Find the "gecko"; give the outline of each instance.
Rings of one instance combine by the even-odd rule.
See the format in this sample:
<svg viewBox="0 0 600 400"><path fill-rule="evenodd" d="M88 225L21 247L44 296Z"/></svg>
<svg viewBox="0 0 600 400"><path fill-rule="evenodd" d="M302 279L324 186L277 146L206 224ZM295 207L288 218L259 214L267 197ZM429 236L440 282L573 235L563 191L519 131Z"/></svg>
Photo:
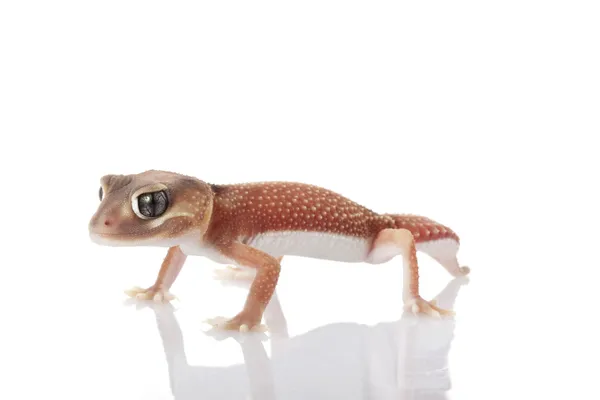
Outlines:
<svg viewBox="0 0 600 400"><path fill-rule="evenodd" d="M452 229L427 217L411 214L378 213L332 190L306 183L275 181L223 184L210 183L192 176L163 170L148 170L134 174L110 174L100 177L99 204L88 225L90 239L96 244L104 246L153 246L167 249L154 284L146 288L135 287L126 291L130 297L168 303L176 297L170 291L188 257L201 256L218 263L249 269L254 273L244 305L237 315L214 322L215 326L228 330L247 331L260 328L263 314L278 284L283 256L294 256L338 262L380 264L401 257L403 272L402 299L404 311L437 317L455 314L452 310L443 309L420 296L417 251L422 252L433 258L454 277L469 275L470 267L459 265L457 258L460 239Z"/></svg>

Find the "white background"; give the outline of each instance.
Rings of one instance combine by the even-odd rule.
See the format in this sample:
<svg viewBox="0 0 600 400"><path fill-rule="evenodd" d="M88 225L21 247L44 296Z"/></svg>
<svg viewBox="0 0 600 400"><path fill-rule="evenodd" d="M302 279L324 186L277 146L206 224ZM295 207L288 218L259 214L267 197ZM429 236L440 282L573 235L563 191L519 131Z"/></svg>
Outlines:
<svg viewBox="0 0 600 400"><path fill-rule="evenodd" d="M600 99L600 14L597 2L571 1L347 2L319 1L288 2L22 1L0 3L0 144L2 220L0 398L147 399L196 398L248 398L249 382L259 383L255 398L267 398L274 381L276 399L392 398L432 398L469 399L592 398L597 395L598 356L597 301L599 271L598 146ZM462 287L455 304L456 320L439 325L417 322L416 336L396 336L390 343L422 352L407 360L373 327L400 319L401 260L381 266L352 266L293 258L285 259L278 294L289 329L291 351L277 362L252 364L234 339L217 340L202 330L203 318L234 315L244 302L245 289L225 287L211 278L216 265L199 258L189 260L173 290L181 299L175 306L189 367L171 370L172 387L166 360L183 354L164 349L152 310L122 306L128 286L152 284L165 251L161 249L114 249L92 245L87 236L87 222L95 210L100 176L109 173L135 173L148 169L164 169L189 174L213 183L271 180L303 181L331 188L377 211L424 214L452 227L461 235L460 261L473 269L469 285ZM431 299L451 280L440 266L421 256L422 293ZM437 367L447 361L442 378L428 376L422 385L435 393L414 391L398 377ZM358 324L362 324L375 352L352 343ZM329 326L333 336L303 336L313 330ZM177 332L171 313L163 310L167 330ZM363 385L379 388L381 397L367 395ZM268 340L262 344L269 355L276 351ZM181 343L167 334L167 347ZM338 321L352 324L336 331Z"/></svg>

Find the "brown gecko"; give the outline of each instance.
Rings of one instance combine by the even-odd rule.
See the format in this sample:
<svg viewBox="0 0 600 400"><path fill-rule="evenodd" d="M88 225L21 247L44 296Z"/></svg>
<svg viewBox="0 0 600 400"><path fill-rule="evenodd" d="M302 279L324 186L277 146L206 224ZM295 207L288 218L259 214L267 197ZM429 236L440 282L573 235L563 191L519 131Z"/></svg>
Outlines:
<svg viewBox="0 0 600 400"><path fill-rule="evenodd" d="M420 250L435 259L453 276L467 275L471 270L458 264L456 255L459 247L459 236L449 228L424 217L407 214L379 214L327 189L308 184L288 182L263 182L239 184L211 184L193 177L171 172L151 170L139 174L103 176L100 181L100 205L89 223L90 238L97 244L112 246L164 246L169 249L154 284L146 289L135 288L126 292L131 296L160 302L173 300L174 296L169 291L188 256L204 256L218 263L254 269L255 274L244 306L240 314L217 325L222 328L244 331L260 327L264 310L273 295L279 277L282 257L289 255L344 262L383 263L401 255L404 267L403 297L404 307L413 312L436 316L453 314L423 299L419 293L419 272L416 254Z"/></svg>

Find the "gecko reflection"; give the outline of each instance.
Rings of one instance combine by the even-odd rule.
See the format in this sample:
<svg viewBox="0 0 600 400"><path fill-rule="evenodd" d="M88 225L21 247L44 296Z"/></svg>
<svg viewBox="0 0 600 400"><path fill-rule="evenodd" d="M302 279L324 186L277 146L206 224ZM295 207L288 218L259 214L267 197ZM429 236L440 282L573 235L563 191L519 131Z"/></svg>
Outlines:
<svg viewBox="0 0 600 400"><path fill-rule="evenodd" d="M283 314L276 294L264 314L271 329L270 347L272 355L269 360L262 342L263 334L228 334L228 337L238 338L246 364L221 367L191 366L187 363L182 333L171 306L167 304L152 304L167 360L171 390L175 400L192 399L251 399L255 400L358 399L447 399L447 393L451 386L447 362L455 325L453 318L435 319L405 313L400 320L370 326L353 323L337 323L323 326L289 339ZM462 285L469 281L465 276L452 280L435 299L442 307L452 307Z"/></svg>

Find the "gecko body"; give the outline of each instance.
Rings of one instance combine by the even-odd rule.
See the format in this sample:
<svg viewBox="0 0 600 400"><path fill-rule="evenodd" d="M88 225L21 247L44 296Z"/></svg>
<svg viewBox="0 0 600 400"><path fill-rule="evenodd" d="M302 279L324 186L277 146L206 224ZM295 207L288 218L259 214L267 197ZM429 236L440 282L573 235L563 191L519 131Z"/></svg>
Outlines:
<svg viewBox="0 0 600 400"><path fill-rule="evenodd" d="M382 214L371 210L333 191L313 185L293 182L263 182L220 185L208 183L194 177L171 172L150 170L139 174L103 176L100 181L100 204L89 223L90 238L97 244L113 246L158 246L169 248L154 285L146 289L136 288L127 292L132 296L166 302L173 298L169 291L188 256L202 256L220 264L230 264L252 269L255 273L244 308L239 314L219 325L228 329L251 329L260 324L264 310L275 290L283 256L298 256L343 262L379 264L400 256L404 266L403 298L405 306L413 312L436 315L452 313L422 299L418 289L418 268L416 252L422 251L438 261L453 277L469 274L469 268L459 266L456 256L459 246L459 236L450 228L425 217L408 214Z"/></svg>

